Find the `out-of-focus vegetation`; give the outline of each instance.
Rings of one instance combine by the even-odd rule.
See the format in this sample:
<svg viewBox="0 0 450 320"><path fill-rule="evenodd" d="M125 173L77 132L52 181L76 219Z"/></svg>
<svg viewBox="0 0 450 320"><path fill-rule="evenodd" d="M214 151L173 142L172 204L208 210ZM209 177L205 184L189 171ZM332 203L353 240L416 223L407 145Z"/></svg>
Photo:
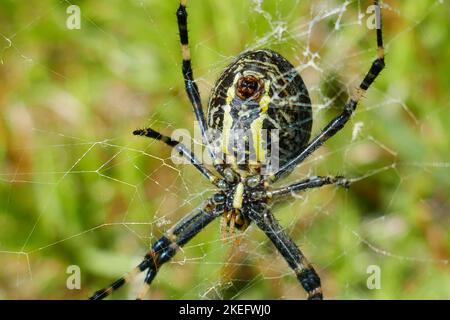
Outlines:
<svg viewBox="0 0 450 320"><path fill-rule="evenodd" d="M0 11L0 299L39 298L85 298L134 266L149 246L164 230L207 197L212 187L191 167L172 164L168 147L130 134L136 128L150 125L167 133L179 127L194 132L194 117L183 87L175 12L178 1L130 1L120 0L74 1L81 9L81 30L66 29L68 1L45 0L31 1L1 0ZM368 93L349 125L292 175L291 179L313 174L343 174L356 180L348 191L331 187L312 191L277 209L276 214L319 272L327 299L450 298L450 198L450 107L450 7L448 1L427 0L409 1L386 0L383 12L388 66ZM349 92L355 87L375 55L375 32L365 27L367 14L358 23L358 14L364 14L371 1L351 1L342 16L337 12L322 19L323 11L342 8L342 1L264 0L259 8L256 1L191 0L188 9L193 65L204 102L222 68L246 48L267 47L280 51L300 70L314 101L315 133L338 111ZM175 299L186 298L305 298L290 270L263 235L254 228L246 232L240 248L220 242L219 223L215 221L176 256L174 263L164 266L152 286L149 298ZM67 266L81 267L81 290L67 290ZM367 289L368 266L377 265L381 271L381 290ZM115 293L114 298L133 297L141 284L139 280Z"/></svg>

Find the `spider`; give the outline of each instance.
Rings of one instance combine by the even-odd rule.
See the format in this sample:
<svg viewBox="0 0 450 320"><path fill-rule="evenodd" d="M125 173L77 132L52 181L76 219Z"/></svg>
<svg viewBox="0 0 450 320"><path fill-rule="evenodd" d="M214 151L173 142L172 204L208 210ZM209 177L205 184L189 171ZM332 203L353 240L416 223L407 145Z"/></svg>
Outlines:
<svg viewBox="0 0 450 320"><path fill-rule="evenodd" d="M135 277L139 273L146 271L144 283L137 299L144 298L160 267L173 258L177 251L216 218L221 216L227 228L243 230L253 223L268 237L293 271L307 294L307 299L323 299L320 279L315 270L294 242L278 223L271 212L271 204L305 190L331 184L348 187L350 181L340 176L316 176L277 188L271 188L272 184L287 175L325 142L341 130L351 117L364 94L385 66L379 1L375 0L377 31L377 56L361 83L346 103L341 113L336 117L314 138L310 140L312 121L311 101L305 84L293 65L278 53L267 49L247 51L238 56L223 72L216 82L209 100L206 118L204 113L198 88L193 75L188 41L186 0L180 0L177 17L182 56L182 71L185 88L201 130L203 141L213 162L214 170L206 166L183 144L150 128L135 130L133 134L159 140L173 148L190 163L217 188L216 192L198 208L181 219L153 244L141 262L132 270L106 288L96 291L90 299L103 299ZM252 145L255 157L231 144L232 130L245 129L249 132L249 138L237 137L246 146ZM271 145L278 144L278 167L268 165L264 160L273 154ZM277 132L278 140L262 136L263 129L269 133ZM218 135L214 141L209 133L212 128ZM216 150L219 149L228 161L223 161ZM263 169L269 172L262 173Z"/></svg>

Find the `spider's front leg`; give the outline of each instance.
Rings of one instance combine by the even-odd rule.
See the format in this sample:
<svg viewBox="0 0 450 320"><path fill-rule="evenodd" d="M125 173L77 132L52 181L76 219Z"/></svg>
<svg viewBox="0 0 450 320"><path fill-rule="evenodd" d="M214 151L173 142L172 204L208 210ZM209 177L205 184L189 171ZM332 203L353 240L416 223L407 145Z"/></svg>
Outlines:
<svg viewBox="0 0 450 320"><path fill-rule="evenodd" d="M202 230L217 217L223 214L225 197L222 193L218 193L209 198L204 205L193 212L187 215L166 232L167 233L153 244L150 251L146 254L142 262L130 272L125 275L114 282L109 286L103 289L96 291L90 300L100 300L105 298L113 292L127 283L140 273L148 269L145 279L144 285L138 296L138 300L144 298L150 284L156 275L160 267L171 259L176 253L178 249L184 245Z"/></svg>
<svg viewBox="0 0 450 320"><path fill-rule="evenodd" d="M248 211L248 216L267 236L275 246L278 251L283 257L290 267L295 273L299 282L308 294L308 300L322 300L323 298L320 279L315 270L294 242L278 223L268 208L260 204L259 206L252 208Z"/></svg>

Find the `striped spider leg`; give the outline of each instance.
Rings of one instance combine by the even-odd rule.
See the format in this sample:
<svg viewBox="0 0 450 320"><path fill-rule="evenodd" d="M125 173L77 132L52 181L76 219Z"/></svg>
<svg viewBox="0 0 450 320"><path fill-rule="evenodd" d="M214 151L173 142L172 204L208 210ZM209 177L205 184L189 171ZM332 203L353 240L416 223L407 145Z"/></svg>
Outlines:
<svg viewBox="0 0 450 320"><path fill-rule="evenodd" d="M103 289L97 291L89 298L92 300L100 300L105 298L118 289L130 281L143 271L148 270L144 280L144 284L138 296L138 299L143 299L152 281L155 277L160 267L165 263L171 260L174 256L179 248L183 246L216 218L222 214L224 209L223 203L224 199L223 194L217 192L201 206L180 220L152 245L151 249L144 257L143 261L131 271L112 283L111 285Z"/></svg>
<svg viewBox="0 0 450 320"><path fill-rule="evenodd" d="M358 103L371 85L385 67L384 56L383 38L382 33L381 9L378 0L374 0L374 4L376 9L376 19L377 29L376 33L377 37L377 57L373 62L368 72L353 95L345 105L343 112L332 120L330 122L297 156L286 163L274 174L269 179L274 182L287 174L316 150L326 141L340 131L352 116L356 108Z"/></svg>

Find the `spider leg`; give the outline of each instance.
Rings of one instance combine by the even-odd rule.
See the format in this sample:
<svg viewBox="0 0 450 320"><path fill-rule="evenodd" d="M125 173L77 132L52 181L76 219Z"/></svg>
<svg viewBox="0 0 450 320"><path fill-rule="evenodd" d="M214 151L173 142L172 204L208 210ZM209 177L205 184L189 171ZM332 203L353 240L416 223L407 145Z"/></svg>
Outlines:
<svg viewBox="0 0 450 320"><path fill-rule="evenodd" d="M180 5L177 11L177 17L180 40L182 52L182 71L185 84L185 89L191 103L202 134L203 140L214 163L214 166L219 173L223 174L222 167L219 165L218 160L208 137L206 119L204 114L199 91L197 84L195 83L191 63L187 25L187 15L186 6L187 0L180 0Z"/></svg>
<svg viewBox="0 0 450 320"><path fill-rule="evenodd" d="M270 211L265 208L249 209L249 217L267 236L275 246L278 251L283 257L290 267L295 273L299 282L308 294L308 300L319 300L323 299L320 279L315 270L294 242L278 223Z"/></svg>
<svg viewBox="0 0 450 320"><path fill-rule="evenodd" d="M170 260L175 255L178 248L184 245L208 225L212 221L223 213L224 207L222 203L224 200L222 193L218 193L209 198L204 205L187 215L172 227L160 238L152 245L151 249L145 256L142 262L131 271L112 283L111 285L103 289L96 291L90 300L100 300L105 298L111 294L111 293L130 281L141 272L148 270L145 280L145 290L150 285L161 265ZM139 293L139 298L143 298L143 294L145 294L146 290Z"/></svg>
<svg viewBox="0 0 450 320"><path fill-rule="evenodd" d="M317 149L326 141L340 131L348 121L356 109L358 103L368 89L384 68L385 67L384 58L384 53L382 31L382 26L379 2L378 0L374 0L374 4L376 8L377 38L377 57L373 62L368 72L354 94L345 105L343 112L332 120L303 150L302 152L293 159L284 165L274 174L269 179L273 182L277 180L289 172Z"/></svg>
<svg viewBox="0 0 450 320"><path fill-rule="evenodd" d="M351 181L341 176L318 176L310 178L292 183L292 184L284 186L271 190L267 192L268 197L273 199L277 199L282 197L289 196L304 190L309 189L321 187L325 185L330 185L332 184L346 188L348 188L351 182Z"/></svg>
<svg viewBox="0 0 450 320"><path fill-rule="evenodd" d="M146 128L144 129L140 129L133 131L133 134L139 136L143 136L162 141L162 142L171 147L176 149L180 155L186 159L204 176L212 183L216 186L220 178L217 177L201 163L201 161L196 158L193 152L190 151L185 145L178 141L162 134L150 128Z"/></svg>

